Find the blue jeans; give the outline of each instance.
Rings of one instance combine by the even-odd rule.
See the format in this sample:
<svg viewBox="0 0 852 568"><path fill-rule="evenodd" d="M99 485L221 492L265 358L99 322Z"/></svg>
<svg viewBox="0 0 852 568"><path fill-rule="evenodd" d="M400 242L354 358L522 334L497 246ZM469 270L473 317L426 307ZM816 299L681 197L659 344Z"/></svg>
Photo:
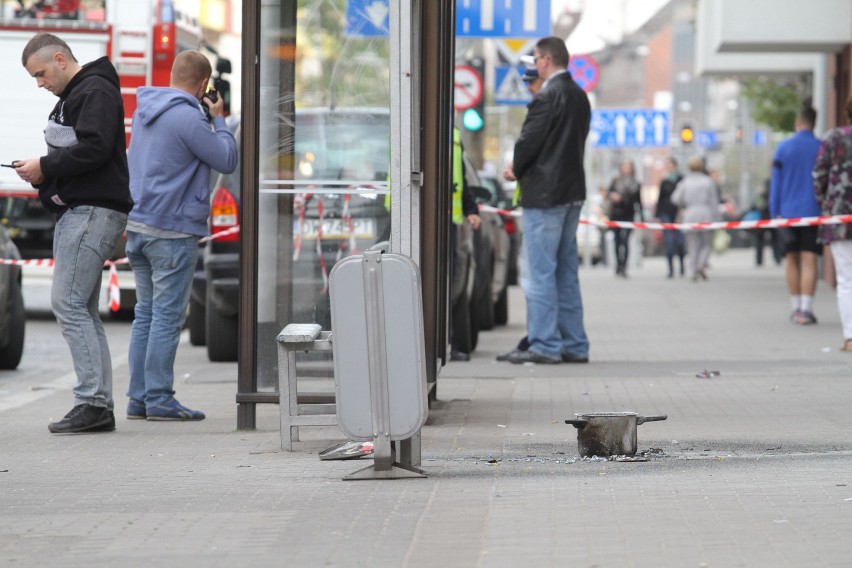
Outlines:
<svg viewBox="0 0 852 568"><path fill-rule="evenodd" d="M560 358L563 353L583 358L588 356L589 344L583 325L583 308L578 276L579 263L576 236L582 203L575 203L544 209L524 208L522 214L524 236L523 245L529 275L524 281L524 289L527 300L527 324L530 348L533 352L552 358Z"/></svg>
<svg viewBox="0 0 852 568"><path fill-rule="evenodd" d="M112 255L115 245L126 227L127 215L111 209L89 206L78 206L65 212L56 224L53 243L54 269L51 297L52 308L71 353L77 380L74 387L75 405L86 404L112 409L112 364L108 345L98 309L104 263Z"/></svg>
<svg viewBox="0 0 852 568"><path fill-rule="evenodd" d="M174 394L174 362L189 299L198 250L197 237L177 238L161 238L134 232L128 232L126 252L134 273L137 299L134 321L132 325L129 352L130 380L128 396L150 407L170 400Z"/></svg>
<svg viewBox="0 0 852 568"><path fill-rule="evenodd" d="M665 248L665 252L668 263L669 271L669 275L673 275L674 268L673 263L675 255L680 259L681 269L683 268L683 262L685 254L685 242L683 233L680 230L668 229L663 231L663 236ZM673 216L668 214L664 214L660 216L661 223L674 223L675 220Z"/></svg>

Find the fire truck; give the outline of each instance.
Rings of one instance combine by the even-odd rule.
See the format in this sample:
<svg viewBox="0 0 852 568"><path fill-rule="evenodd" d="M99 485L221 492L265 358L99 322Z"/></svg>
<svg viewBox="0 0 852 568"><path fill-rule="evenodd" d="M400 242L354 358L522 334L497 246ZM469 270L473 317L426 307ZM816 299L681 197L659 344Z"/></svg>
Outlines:
<svg viewBox="0 0 852 568"><path fill-rule="evenodd" d="M3 82L0 95L0 162L7 164L15 160L40 156L46 152L43 134L48 115L56 101L55 95L38 87L21 63L20 55L29 39L39 32L54 33L66 41L79 62L83 64L107 55L116 67L120 80L125 112L125 128L128 144L131 136L131 120L136 107L136 91L141 85L168 86L172 63L180 50L205 48L201 28L193 21L177 13L172 0L110 0L90 2L83 0L0 0L0 52L6 55L0 59L0 72ZM52 256L53 220L36 199L38 193L18 177L12 169L0 167L0 217L25 258L48 258ZM132 274L128 271L121 275L121 308L132 307L134 302ZM230 63L219 59L216 70L230 72ZM123 241L115 256L123 257Z"/></svg>

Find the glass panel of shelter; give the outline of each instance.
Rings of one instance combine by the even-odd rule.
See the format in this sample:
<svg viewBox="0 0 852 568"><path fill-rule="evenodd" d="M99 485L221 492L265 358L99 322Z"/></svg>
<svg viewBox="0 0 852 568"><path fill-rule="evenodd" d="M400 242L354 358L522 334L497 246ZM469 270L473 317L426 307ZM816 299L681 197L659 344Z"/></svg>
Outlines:
<svg viewBox="0 0 852 568"><path fill-rule="evenodd" d="M288 323L319 323L323 329L331 329L327 279L334 263L347 256L360 253L380 241L388 239L390 226L388 188L390 120L389 51L388 36L370 22L362 28L358 19L371 16L352 9L359 4L343 0L302 0L264 5L261 11L260 104L258 205L257 374L259 391L276 390L278 377L275 335ZM322 377L331 377L330 353L305 354L307 364L299 367Z"/></svg>

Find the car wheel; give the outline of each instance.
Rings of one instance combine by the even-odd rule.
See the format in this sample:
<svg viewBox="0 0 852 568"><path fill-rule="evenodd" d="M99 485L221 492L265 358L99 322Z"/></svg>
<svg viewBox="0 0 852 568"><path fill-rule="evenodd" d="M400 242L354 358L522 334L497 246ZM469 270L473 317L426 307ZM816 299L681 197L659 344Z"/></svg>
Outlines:
<svg viewBox="0 0 852 568"><path fill-rule="evenodd" d="M497 301L494 306L494 322L498 325L504 325L508 323L508 286L503 288Z"/></svg>
<svg viewBox="0 0 852 568"><path fill-rule="evenodd" d="M489 259L477 264L477 274L475 279L474 294L474 299L472 302L472 307L475 311L475 319L478 324L476 328L479 330L491 330L494 326L494 309L491 292L492 284L492 260Z"/></svg>
<svg viewBox="0 0 852 568"><path fill-rule="evenodd" d="M451 319L453 336L452 341L452 348L463 353L471 353L475 346L472 340L472 335L474 327L471 324L471 310L469 301L465 293L453 304Z"/></svg>
<svg viewBox="0 0 852 568"><path fill-rule="evenodd" d="M21 360L24 346L25 326L26 320L23 297L20 283L17 279L13 279L10 292L10 302L8 314L9 318L9 329L10 333L8 343L0 349L0 369L8 370L12 370L17 368Z"/></svg>
<svg viewBox="0 0 852 568"><path fill-rule="evenodd" d="M206 343L206 309L205 305L191 296L189 305L188 322L190 344L194 346L204 346Z"/></svg>
<svg viewBox="0 0 852 568"><path fill-rule="evenodd" d="M478 315L472 304L470 304L470 310L469 308L470 315L470 319L471 353L475 350L478 344L479 332L481 328L478 319Z"/></svg>
<svg viewBox="0 0 852 568"><path fill-rule="evenodd" d="M212 302L213 293L208 289L206 304L206 330L205 328L208 358L211 362L233 362L238 360L238 318L222 314Z"/></svg>

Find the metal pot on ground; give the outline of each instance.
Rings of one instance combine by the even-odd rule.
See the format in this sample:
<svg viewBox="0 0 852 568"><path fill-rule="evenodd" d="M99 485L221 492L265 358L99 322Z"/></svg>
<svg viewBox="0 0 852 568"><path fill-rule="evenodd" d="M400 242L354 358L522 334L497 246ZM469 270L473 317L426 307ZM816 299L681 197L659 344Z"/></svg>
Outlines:
<svg viewBox="0 0 852 568"><path fill-rule="evenodd" d="M575 413L576 419L564 421L578 429L578 449L580 456L585 457L599 456L604 457L621 455L628 456L635 456L637 449L637 426L646 422L666 420L668 415L654 416L641 416L634 412L598 412L594 413Z"/></svg>

